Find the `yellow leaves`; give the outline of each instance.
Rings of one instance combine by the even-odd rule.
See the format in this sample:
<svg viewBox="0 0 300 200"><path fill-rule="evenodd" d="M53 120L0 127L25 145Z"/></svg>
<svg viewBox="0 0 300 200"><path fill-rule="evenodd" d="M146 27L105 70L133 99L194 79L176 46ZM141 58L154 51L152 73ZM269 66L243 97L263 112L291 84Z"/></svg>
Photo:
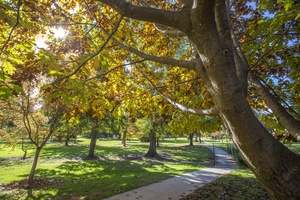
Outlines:
<svg viewBox="0 0 300 200"><path fill-rule="evenodd" d="M4 71L5 72L9 75L12 75L14 73L15 69L15 67L13 67L13 66L10 62L6 61L5 61L3 65L4 69L3 67Z"/></svg>
<svg viewBox="0 0 300 200"><path fill-rule="evenodd" d="M51 70L49 73L49 75L61 76L65 74L61 72L56 70Z"/></svg>
<svg viewBox="0 0 300 200"><path fill-rule="evenodd" d="M98 57L95 57L93 60L93 65L94 69L100 69L101 65L100 66L100 61Z"/></svg>

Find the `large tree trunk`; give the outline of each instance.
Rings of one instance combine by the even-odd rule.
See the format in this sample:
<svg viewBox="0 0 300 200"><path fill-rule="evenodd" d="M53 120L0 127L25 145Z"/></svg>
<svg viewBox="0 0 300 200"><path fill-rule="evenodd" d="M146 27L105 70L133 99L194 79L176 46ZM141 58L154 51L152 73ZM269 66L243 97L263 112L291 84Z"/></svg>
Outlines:
<svg viewBox="0 0 300 200"><path fill-rule="evenodd" d="M231 132L234 143L236 144L248 165L273 199L300 199L300 157L289 150L274 138L264 127L258 120L253 113L247 100L247 69L240 66L243 64L239 58L231 36L231 30L226 8L226 1L222 0L194 0L192 8L186 7L180 12L174 12L159 10L152 8L141 8L133 5L126 1L120 0L99 0L126 16L141 20L158 23L178 29L186 34L196 48L201 61L196 64L194 69L202 79L212 96L215 106L218 111L220 116Z"/></svg>
<svg viewBox="0 0 300 200"><path fill-rule="evenodd" d="M281 125L288 130L291 135L298 141L300 141L300 121L296 120L293 116L288 113L287 111L269 91L260 81L258 78L251 74L250 75L250 80L256 88L259 94L264 100L267 105L272 111L278 120Z"/></svg>
<svg viewBox="0 0 300 200"><path fill-rule="evenodd" d="M33 181L35 175L35 171L37 166L39 155L42 148L40 147L36 147L35 155L34 158L33 162L29 176L29 180L28 178L29 185L31 185Z"/></svg>
<svg viewBox="0 0 300 200"><path fill-rule="evenodd" d="M94 153L96 145L97 137L97 126L94 126L92 127L91 138L89 152L87 157L89 158L93 158L95 157Z"/></svg>
<svg viewBox="0 0 300 200"><path fill-rule="evenodd" d="M150 133L149 140L150 138L150 143L148 151L145 155L145 157L157 157L158 155L156 149L156 134L154 130L153 129Z"/></svg>
<svg viewBox="0 0 300 200"><path fill-rule="evenodd" d="M248 165L273 199L300 199L300 158L276 140L264 127L258 120L253 113L246 99L247 95L244 88L247 79L243 78L245 74L240 74L237 64L234 59L234 48L230 33L230 27L228 22L225 4L223 0L218 0L214 1L198 1L198 7L192 15L193 31L189 36L192 41L195 45L199 53L204 66L204 70L209 78L203 78L213 98L216 107L223 122L227 124L232 134L233 141L239 149ZM203 73L203 69L198 71Z"/></svg>
<svg viewBox="0 0 300 200"><path fill-rule="evenodd" d="M248 165L268 192L271 197L275 199L300 199L300 182L299 178L300 170L300 161L299 157L290 151L279 142L275 140L273 136L262 126L253 113L251 109L247 104L246 100L240 95L236 94L234 95L229 95L225 98L223 97L217 100L223 108L226 104L225 110L220 110L220 115L225 123L226 122L231 131L233 140L239 149Z"/></svg>

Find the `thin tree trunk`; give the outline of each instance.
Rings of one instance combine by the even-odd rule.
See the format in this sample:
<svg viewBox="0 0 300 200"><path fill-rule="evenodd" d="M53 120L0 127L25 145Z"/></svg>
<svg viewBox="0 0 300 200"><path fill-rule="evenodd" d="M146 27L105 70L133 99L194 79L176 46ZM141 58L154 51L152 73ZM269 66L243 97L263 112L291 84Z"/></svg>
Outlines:
<svg viewBox="0 0 300 200"><path fill-rule="evenodd" d="M198 133L196 131L195 136L195 142L198 142Z"/></svg>
<svg viewBox="0 0 300 200"><path fill-rule="evenodd" d="M22 158L24 161L26 159L27 153L27 149L25 149L24 144L24 137L22 137L22 150L24 153L24 154Z"/></svg>
<svg viewBox="0 0 300 200"><path fill-rule="evenodd" d="M69 146L68 143L71 137L72 136L67 136L65 142L65 146Z"/></svg>
<svg viewBox="0 0 300 200"><path fill-rule="evenodd" d="M125 129L122 135L122 143L124 147L126 146L127 132L128 131L129 119L130 118L126 117Z"/></svg>
<svg viewBox="0 0 300 200"><path fill-rule="evenodd" d="M160 140L158 136L156 139L156 146L159 147L160 145Z"/></svg>
<svg viewBox="0 0 300 200"><path fill-rule="evenodd" d="M95 157L94 153L96 145L97 137L97 126L93 126L91 134L91 138L89 152L87 157L89 158L93 158Z"/></svg>
<svg viewBox="0 0 300 200"><path fill-rule="evenodd" d="M199 139L199 143L202 143L201 132L198 133Z"/></svg>
<svg viewBox="0 0 300 200"><path fill-rule="evenodd" d="M29 185L31 185L33 181L35 175L35 171L37 166L39 155L42 148L43 147L36 147L35 155L34 158L31 169L29 176L28 183L29 181Z"/></svg>
<svg viewBox="0 0 300 200"><path fill-rule="evenodd" d="M26 158L27 154L27 150L23 150L24 154L22 158L24 161Z"/></svg>
<svg viewBox="0 0 300 200"><path fill-rule="evenodd" d="M126 140L127 134L127 130L125 130L122 135L122 143L125 148L126 146Z"/></svg>
<svg viewBox="0 0 300 200"><path fill-rule="evenodd" d="M188 145L193 146L193 135L195 134L191 133L189 136L189 138L190 144Z"/></svg>
<svg viewBox="0 0 300 200"><path fill-rule="evenodd" d="M149 136L150 142L150 143L148 151L145 155L145 157L157 157L158 155L156 149L156 135L155 131L152 130L150 133L150 138Z"/></svg>
<svg viewBox="0 0 300 200"><path fill-rule="evenodd" d="M74 143L75 144L77 144L77 136L75 134Z"/></svg>

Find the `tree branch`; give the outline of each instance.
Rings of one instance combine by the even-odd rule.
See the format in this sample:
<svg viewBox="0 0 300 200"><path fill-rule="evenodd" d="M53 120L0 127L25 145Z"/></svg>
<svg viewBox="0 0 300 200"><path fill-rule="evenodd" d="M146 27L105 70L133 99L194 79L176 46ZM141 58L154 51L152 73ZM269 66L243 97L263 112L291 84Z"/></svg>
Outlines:
<svg viewBox="0 0 300 200"><path fill-rule="evenodd" d="M242 86L245 94L246 96L247 92L248 83L247 81L248 71L249 65L247 59L246 59L241 47L240 43L235 35L231 20L230 19L230 5L229 0L226 0L225 5L226 9L225 9L228 22L228 28L230 32L229 32L233 45L233 54L236 67L237 75Z"/></svg>
<svg viewBox="0 0 300 200"><path fill-rule="evenodd" d="M292 23L290 23L290 24L286 30L280 35L279 36L273 43L271 47L263 54L257 59L255 63L251 66L250 67L248 70L249 71L257 66L258 66L259 62L274 49L275 45L279 42L286 33L288 33L292 25Z"/></svg>
<svg viewBox="0 0 300 200"><path fill-rule="evenodd" d="M177 60L169 58L165 58L152 55L146 54L142 52L137 49L127 46L121 43L115 39L113 39L114 42L123 49L124 49L137 55L147 60L160 63L165 64L176 66L190 70L194 70L195 68L196 63L193 61L187 61Z"/></svg>
<svg viewBox="0 0 300 200"><path fill-rule="evenodd" d="M182 31L175 29L168 29L168 27L162 25L157 23L153 23L153 24L156 29L157 30L163 34L171 36L177 36L177 37L181 36L185 36L187 35L182 32ZM139 0L140 4L145 7L150 7L150 5L144 0Z"/></svg>
<svg viewBox="0 0 300 200"><path fill-rule="evenodd" d="M159 94L162 97L174 106L180 109L181 111L199 115L205 115L214 116L218 114L216 109L215 108L205 109L200 109L190 108L171 99L165 95L161 92L159 90L151 80L136 66L135 66L140 73L144 76L151 85Z"/></svg>
<svg viewBox="0 0 300 200"><path fill-rule="evenodd" d="M178 12L157 9L149 7L136 6L124 0L97 0L109 6L115 10L119 13L127 17L138 20L150 22L157 23L170 27L186 32L191 29L191 24L186 22L185 20L188 13L186 12L180 11L176 11Z"/></svg>
<svg viewBox="0 0 300 200"><path fill-rule="evenodd" d="M272 111L278 120L280 124L284 126L288 131L291 135L297 139L297 141L300 141L300 121L296 119L290 114L287 112L286 108L283 107L274 96L274 95L271 94L266 86L262 84L261 80L256 76L252 73L250 73L249 79L257 90L259 95L262 97L266 104Z"/></svg>
<svg viewBox="0 0 300 200"><path fill-rule="evenodd" d="M144 62L145 60L144 58L143 60L139 60L134 62L122 64L115 67L106 72L102 73L101 75L97 75L93 77L86 80L86 82L90 81L94 79L98 78L98 79L102 77L100 76L104 76L118 69L118 68L126 66L135 64Z"/></svg>
<svg viewBox="0 0 300 200"><path fill-rule="evenodd" d="M76 74L86 63L95 57L104 49L106 45L116 32L118 29L123 18L123 16L121 16L121 17L115 26L112 32L113 33L110 33L105 41L101 46L98 51L93 54L88 58L80 64L79 65L73 72L59 79L55 80L52 84L53 85L60 82L65 79L67 79L72 76Z"/></svg>
<svg viewBox="0 0 300 200"><path fill-rule="evenodd" d="M265 84L265 87L272 91L273 95L285 105L287 109L288 108L291 111L296 115L299 117L300 117L300 114L287 103L283 98L278 95L276 91L261 78L257 76L255 77L258 78L263 84L264 86Z"/></svg>
<svg viewBox="0 0 300 200"><path fill-rule="evenodd" d="M153 23L153 24L156 29L157 30L163 34L166 35L179 37L182 36L186 36L186 34L179 30L175 29L169 29L166 27L157 23Z"/></svg>
<svg viewBox="0 0 300 200"><path fill-rule="evenodd" d="M4 45L2 47L0 52L0 56L2 54L10 40L13 32L16 27L18 26L20 18L20 14L21 0L18 0L17 13L16 22L15 24L11 30L9 34L8 38Z"/></svg>
<svg viewBox="0 0 300 200"><path fill-rule="evenodd" d="M124 49L139 56L144 59L147 60L160 63L165 64L176 66L190 70L195 70L196 61L183 61L169 58L165 58L147 54L140 51L139 50L129 46L123 44L116 39L112 37L112 41L117 45L123 49ZM98 26L106 35L110 34L102 27L101 27Z"/></svg>
<svg viewBox="0 0 300 200"><path fill-rule="evenodd" d="M185 61L168 58L160 57L152 55L147 54L140 51L139 50L129 46L123 44L113 37L112 36L112 41L118 46L128 51L137 55L146 60L156 62L163 64L166 64L176 66L190 70L195 70L196 61ZM106 35L110 35L109 34L103 27L98 26Z"/></svg>

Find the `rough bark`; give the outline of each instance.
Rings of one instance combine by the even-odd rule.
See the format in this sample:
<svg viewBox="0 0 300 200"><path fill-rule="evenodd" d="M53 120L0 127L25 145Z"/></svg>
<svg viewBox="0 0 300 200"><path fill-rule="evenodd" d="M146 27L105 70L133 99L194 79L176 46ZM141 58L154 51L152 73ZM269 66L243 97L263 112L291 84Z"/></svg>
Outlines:
<svg viewBox="0 0 300 200"><path fill-rule="evenodd" d="M95 157L94 153L96 145L97 137L97 126L94 126L92 127L91 138L89 152L87 157L90 158L91 158Z"/></svg>
<svg viewBox="0 0 300 200"><path fill-rule="evenodd" d="M124 16L136 19L143 21L153 22L155 23L156 22L166 26L173 27L179 30L184 32L188 29L190 24L192 24L187 20L188 21L181 20L189 17L187 16L188 12L177 12L157 9L150 7L146 7L136 6L124 0L113 0L115 1L107 0L97 0L108 5Z"/></svg>
<svg viewBox="0 0 300 200"><path fill-rule="evenodd" d="M241 80L238 75L234 60L234 53L230 35L226 33L226 28L228 33L229 31L224 24L223 19L219 18L225 10L221 7L225 8L224 1L201 1L201 6L192 19L194 23L194 29L198 29L189 35L201 55L207 74L210 78L211 86L209 89L213 97L214 102L222 119L230 129L232 134L233 140L238 147L249 166L273 199L300 199L300 158L281 144L262 126L253 113L246 99L245 91L243 85L245 80Z"/></svg>
<svg viewBox="0 0 300 200"><path fill-rule="evenodd" d="M173 16L169 16L169 12L164 15L150 19L146 16L154 10L141 9L140 11L145 11L146 15L140 14L133 9L140 9L130 5L123 0L114 1L104 0L100 1L108 4L121 13L126 12L126 16L137 19L159 23L176 28L186 33L189 39L195 46L204 66L199 65L199 69L195 70L203 80L210 92L217 110L223 121L231 131L233 140L239 149L248 165L273 199L300 199L300 157L289 150L275 139L258 120L253 113L246 99L246 92L245 87L247 80L243 73L237 65L233 43L230 32L229 21L227 17L225 0L200 0L194 1L193 10L183 18L178 18L179 14L175 12ZM169 23L171 19L176 23ZM124 8L131 8L127 10ZM124 7L125 3L127 7Z"/></svg>
<svg viewBox="0 0 300 200"><path fill-rule="evenodd" d="M290 114L287 111L278 101L269 91L260 81L258 78L251 74L250 75L250 80L253 84L257 90L259 95L263 98L266 104L272 111L278 120L279 123L288 130L291 135L298 141L300 141L300 121L297 120Z"/></svg>
<svg viewBox="0 0 300 200"><path fill-rule="evenodd" d="M150 133L149 137L150 141L148 152L145 155L145 157L157 157L158 155L156 149L156 135L155 131L152 130Z"/></svg>
<svg viewBox="0 0 300 200"><path fill-rule="evenodd" d="M32 184L35 174L35 172L37 165L40 152L42 148L40 147L36 147L35 155L34 158L30 173L28 181L30 185L31 184Z"/></svg>

